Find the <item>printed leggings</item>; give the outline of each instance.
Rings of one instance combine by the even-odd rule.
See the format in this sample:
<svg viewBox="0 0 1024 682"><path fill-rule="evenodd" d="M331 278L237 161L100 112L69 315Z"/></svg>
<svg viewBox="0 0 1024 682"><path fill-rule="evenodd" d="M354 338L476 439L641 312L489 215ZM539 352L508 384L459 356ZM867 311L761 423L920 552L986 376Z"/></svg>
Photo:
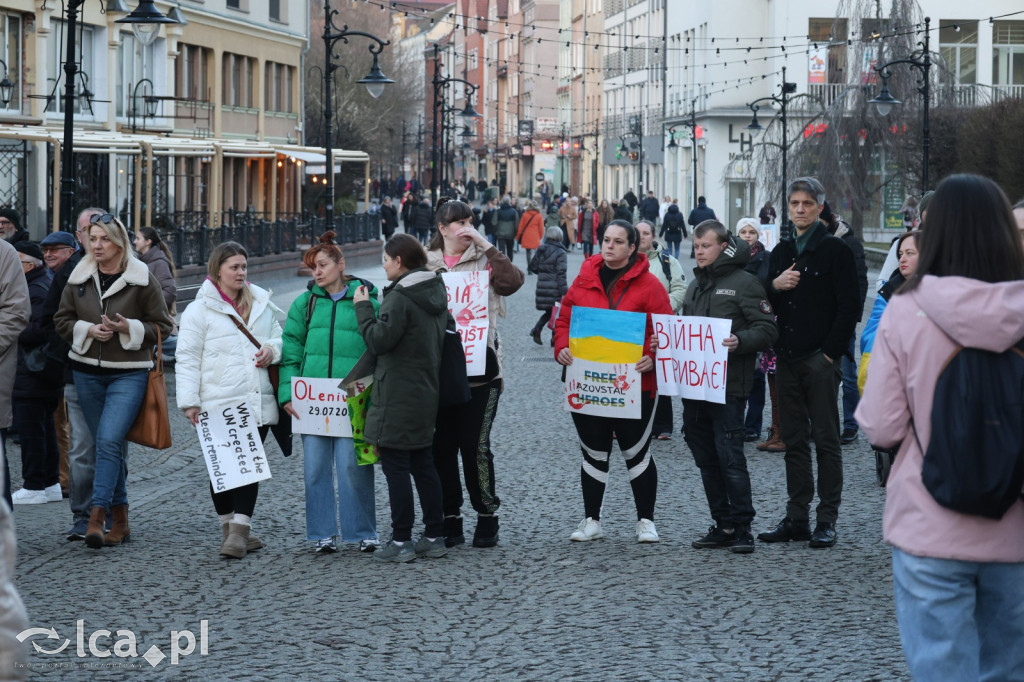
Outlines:
<svg viewBox="0 0 1024 682"><path fill-rule="evenodd" d="M649 448L652 433L655 399L644 393L641 400L641 415L639 419L621 419L572 413L572 417L577 430L583 455L581 470L581 482L586 516L597 520L601 519L601 509L609 471L609 459L615 438L626 461L637 512L637 519L653 519L657 488L657 469Z"/></svg>

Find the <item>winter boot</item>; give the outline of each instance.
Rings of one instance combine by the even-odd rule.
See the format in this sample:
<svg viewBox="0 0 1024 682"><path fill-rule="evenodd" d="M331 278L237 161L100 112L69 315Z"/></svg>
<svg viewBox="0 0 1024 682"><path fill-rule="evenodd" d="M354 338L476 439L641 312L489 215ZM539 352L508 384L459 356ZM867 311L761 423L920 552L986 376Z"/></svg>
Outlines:
<svg viewBox="0 0 1024 682"><path fill-rule="evenodd" d="M769 437L767 441L757 444L756 448L761 451L772 452L786 452L786 447L781 438L776 378L774 374L769 374L767 377L771 404L772 422L769 432Z"/></svg>
<svg viewBox="0 0 1024 682"><path fill-rule="evenodd" d="M465 543L465 537L463 529L463 520L461 516L445 516L443 525L445 541L445 546L451 548Z"/></svg>
<svg viewBox="0 0 1024 682"><path fill-rule="evenodd" d="M499 540L499 526L498 517L494 515L482 515L478 515L478 520L473 539L473 546L479 548L488 548L496 546Z"/></svg>
<svg viewBox="0 0 1024 682"><path fill-rule="evenodd" d="M251 533L251 526L246 548L247 553L263 548L264 544L258 537ZM227 539L229 534L229 529L230 523L221 523L222 533L222 546Z"/></svg>
<svg viewBox="0 0 1024 682"><path fill-rule="evenodd" d="M104 547L104 520L107 510L102 507L94 506L92 508L85 539L84 539L86 546L96 549Z"/></svg>
<svg viewBox="0 0 1024 682"><path fill-rule="evenodd" d="M221 546L220 553L221 556L240 559L245 557L247 551L246 549L250 533L250 526L242 524L230 523L228 535Z"/></svg>
<svg viewBox="0 0 1024 682"><path fill-rule="evenodd" d="M111 510L113 521L111 529L105 536L103 542L107 546L115 546L130 540L130 529L128 521L128 504L113 506Z"/></svg>

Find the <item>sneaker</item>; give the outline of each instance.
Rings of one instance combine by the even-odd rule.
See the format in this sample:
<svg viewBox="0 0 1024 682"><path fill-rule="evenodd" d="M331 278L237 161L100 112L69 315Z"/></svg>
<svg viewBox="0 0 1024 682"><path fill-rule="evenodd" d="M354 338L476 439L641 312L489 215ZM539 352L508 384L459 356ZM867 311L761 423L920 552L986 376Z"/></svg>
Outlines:
<svg viewBox="0 0 1024 682"><path fill-rule="evenodd" d="M22 488L12 494L12 500L14 505L44 504L50 501L44 490L30 490Z"/></svg>
<svg viewBox="0 0 1024 682"><path fill-rule="evenodd" d="M58 502L65 498L59 483L57 483L44 489L47 498L47 502Z"/></svg>
<svg viewBox="0 0 1024 682"><path fill-rule="evenodd" d="M448 553L448 549L445 545L444 537L430 539L425 536L421 536L416 542L414 546L415 557L420 557L439 558L444 556Z"/></svg>
<svg viewBox="0 0 1024 682"><path fill-rule="evenodd" d="M336 553L338 550L337 546L333 538L326 538L317 541L313 548L314 553L323 554Z"/></svg>
<svg viewBox="0 0 1024 682"><path fill-rule="evenodd" d="M383 561L401 563L413 561L417 555L413 544L411 540L398 544L392 539L381 548L374 552L373 559Z"/></svg>
<svg viewBox="0 0 1024 682"><path fill-rule="evenodd" d="M376 551L380 546L379 539L373 538L371 539L364 539L359 542L359 552L371 553Z"/></svg>
<svg viewBox="0 0 1024 682"><path fill-rule="evenodd" d="M578 529L570 535L570 540L578 542L589 541L599 539L604 537L600 521L588 517L579 523Z"/></svg>
<svg viewBox="0 0 1024 682"><path fill-rule="evenodd" d="M637 543L652 543L659 542L660 538L652 521L648 519L641 519L637 524L636 531Z"/></svg>
<svg viewBox="0 0 1024 682"><path fill-rule="evenodd" d="M760 433L746 433L744 437L744 442L756 442L760 440Z"/></svg>
<svg viewBox="0 0 1024 682"><path fill-rule="evenodd" d="M857 441L858 435L858 431L859 430L847 427L842 432L840 440L842 445L847 445L852 444Z"/></svg>
<svg viewBox="0 0 1024 682"><path fill-rule="evenodd" d="M88 526L88 518L83 517L77 520L71 528L66 534L66 541L79 541L84 540Z"/></svg>
<svg viewBox="0 0 1024 682"><path fill-rule="evenodd" d="M737 529L734 533L735 537L733 543L729 546L729 550L734 553L746 554L754 552L754 542L752 534L749 530L741 530Z"/></svg>
<svg viewBox="0 0 1024 682"><path fill-rule="evenodd" d="M700 549L728 548L732 546L737 537L735 532L728 533L717 525L709 528L709 532L703 537L691 543L693 548Z"/></svg>

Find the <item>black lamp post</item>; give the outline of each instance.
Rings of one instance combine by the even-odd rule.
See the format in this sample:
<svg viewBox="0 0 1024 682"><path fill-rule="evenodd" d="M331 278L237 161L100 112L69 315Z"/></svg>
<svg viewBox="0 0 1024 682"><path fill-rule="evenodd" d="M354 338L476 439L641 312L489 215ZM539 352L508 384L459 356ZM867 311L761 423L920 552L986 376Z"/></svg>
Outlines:
<svg viewBox="0 0 1024 682"><path fill-rule="evenodd" d="M333 109L331 88L333 73L339 66L335 64L333 50L336 43L341 41L347 44L350 37L363 37L372 41L368 48L373 57L371 69L368 74L355 82L365 84L370 95L375 99L383 93L384 86L394 82L383 74L379 66L378 56L390 42L382 40L371 34L360 31L349 30L346 24L339 29L334 22L334 18L339 12L330 8L330 0L324 0L324 30L322 36L325 47L324 87L325 151L325 170L327 203L325 209L325 231L334 229L334 204L335 192L332 130Z"/></svg>
<svg viewBox="0 0 1024 682"><path fill-rule="evenodd" d="M77 24L79 10L87 0L66 0L66 39L64 69L64 127L61 166L61 190L60 215L64 231L75 232L74 201L75 193L73 140L74 136L74 101L76 97L74 90L78 70L76 41L78 32ZM144 42L151 42L161 24L177 23L159 12L152 0L140 0L136 9L127 16L114 22L132 25L133 32Z"/></svg>
<svg viewBox="0 0 1024 682"><path fill-rule="evenodd" d="M440 167L439 160L439 125L443 125L443 111L442 90L452 83L463 83L466 87L466 106L458 115L464 118L479 118L483 117L473 107L470 98L479 87L463 78L451 77L442 77L440 73L440 56L439 45L434 43L434 70L432 82L433 87L432 116L431 177L430 187L432 204L436 206L439 186L443 178L443 171L439 174Z"/></svg>
<svg viewBox="0 0 1024 682"><path fill-rule="evenodd" d="M143 117L153 118L156 113L156 106L158 101L154 93L154 84L149 78L142 78L134 87L132 91L132 105L130 110L131 126L132 134L136 133L136 126L138 115L138 104L137 106L139 88L144 84L148 84L150 94L143 96L144 109L143 112Z"/></svg>
<svg viewBox="0 0 1024 682"><path fill-rule="evenodd" d="M895 105L902 103L892 96L888 87L888 80L892 75L889 67L898 64L906 64L918 70L921 76L918 89L922 96L923 102L921 189L924 193L929 188L929 165L930 131L929 117L930 109L930 70L932 65L930 55L930 17L926 17L924 37L921 51L913 53L908 57L891 61L873 68L879 74L882 83L880 94L867 103L875 104L880 115L886 116Z"/></svg>
<svg viewBox="0 0 1024 682"><path fill-rule="evenodd" d="M692 150L692 164L691 169L693 180L693 190L692 205L696 207L698 192L698 177L697 173L698 153L698 139L697 132L698 126L696 120L696 99L691 100L691 110L689 119L681 122L669 128L670 140L667 147L671 149L677 149L679 146L674 137L675 129L680 126L690 129L692 142L691 146Z"/></svg>
<svg viewBox="0 0 1024 682"><path fill-rule="evenodd" d="M797 84L786 81L786 67L782 67L782 77L781 94L760 98L747 105L753 112L752 122L746 127L754 137L764 129L758 122L757 113L759 109L758 104L762 102L771 102L780 104L781 108L780 115L780 120L782 131L782 141L781 145L782 159L782 190L785 195L788 172L787 161L788 146L787 127L787 107L792 94L796 92ZM781 202L782 218L780 225L780 233L788 224L787 199L784 195Z"/></svg>

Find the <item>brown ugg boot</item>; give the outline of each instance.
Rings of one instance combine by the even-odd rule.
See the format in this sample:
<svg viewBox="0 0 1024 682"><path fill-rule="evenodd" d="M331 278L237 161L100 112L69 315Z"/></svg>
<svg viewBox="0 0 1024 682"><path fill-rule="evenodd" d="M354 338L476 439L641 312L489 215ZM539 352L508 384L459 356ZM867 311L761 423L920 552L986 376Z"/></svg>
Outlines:
<svg viewBox="0 0 1024 682"><path fill-rule="evenodd" d="M103 507L95 506L91 508L91 513L84 541L87 547L96 549L104 547L104 522L107 510Z"/></svg>
<svg viewBox="0 0 1024 682"><path fill-rule="evenodd" d="M230 523L227 537L223 542L220 551L221 556L240 559L245 557L247 551L246 549L250 532L250 526L242 524Z"/></svg>
<svg viewBox="0 0 1024 682"><path fill-rule="evenodd" d="M263 548L264 544L258 537L251 533L251 526L247 542L246 551L251 552ZM222 533L222 546L227 539L229 534L229 529L230 523L221 523Z"/></svg>
<svg viewBox="0 0 1024 682"><path fill-rule="evenodd" d="M113 523L110 531L105 536L103 541L105 546L114 546L130 540L130 529L128 521L128 504L113 506L111 512Z"/></svg>
<svg viewBox="0 0 1024 682"><path fill-rule="evenodd" d="M786 452L786 445L781 439L778 402L776 384L776 378L774 374L769 374L767 377L768 381L772 415L772 423L769 432L769 438L764 442L757 444L756 448L761 451L774 452Z"/></svg>

